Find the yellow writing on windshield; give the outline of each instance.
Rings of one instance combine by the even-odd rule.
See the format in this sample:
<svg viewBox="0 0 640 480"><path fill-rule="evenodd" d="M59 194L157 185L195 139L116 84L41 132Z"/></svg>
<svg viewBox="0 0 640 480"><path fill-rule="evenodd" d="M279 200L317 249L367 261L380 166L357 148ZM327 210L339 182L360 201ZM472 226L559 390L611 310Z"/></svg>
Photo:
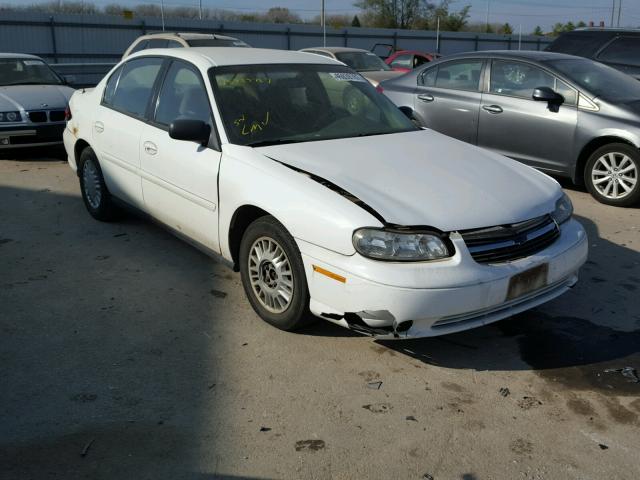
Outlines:
<svg viewBox="0 0 640 480"><path fill-rule="evenodd" d="M243 114L233 122L235 126L241 129L240 134L244 136L250 135L263 130L269 123L270 115L268 110L262 120L254 120L248 121L246 116L247 115Z"/></svg>

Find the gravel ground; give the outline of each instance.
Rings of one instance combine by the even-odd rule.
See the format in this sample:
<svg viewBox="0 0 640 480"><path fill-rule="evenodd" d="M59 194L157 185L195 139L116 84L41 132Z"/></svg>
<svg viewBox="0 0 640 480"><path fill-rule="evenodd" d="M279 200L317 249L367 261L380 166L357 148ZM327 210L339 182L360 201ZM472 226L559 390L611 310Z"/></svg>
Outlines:
<svg viewBox="0 0 640 480"><path fill-rule="evenodd" d="M578 218L588 230L591 252L578 285L568 294L540 308L487 327L439 338L396 342L378 342L322 322L299 334L280 332L259 320L244 297L238 276L151 223L130 216L112 225L96 222L84 210L76 177L60 158L39 158L29 152L0 160L0 479L233 479L242 478L429 479L640 479L640 384L611 369L640 368L640 209L618 209L598 204L580 189L568 188Z"/></svg>

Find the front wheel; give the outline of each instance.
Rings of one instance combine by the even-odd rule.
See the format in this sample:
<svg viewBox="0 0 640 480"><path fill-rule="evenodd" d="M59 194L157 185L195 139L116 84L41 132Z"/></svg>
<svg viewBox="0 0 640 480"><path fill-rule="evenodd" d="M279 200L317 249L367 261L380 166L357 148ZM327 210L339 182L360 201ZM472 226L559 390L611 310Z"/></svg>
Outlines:
<svg viewBox="0 0 640 480"><path fill-rule="evenodd" d="M616 143L603 146L594 152L587 162L584 175L587 188L594 198L600 202L605 204L624 207L633 205L640 202L640 182L638 181L640 172L640 152L635 148L626 144Z"/></svg>
<svg viewBox="0 0 640 480"><path fill-rule="evenodd" d="M275 327L288 331L295 330L309 323L312 319L308 310L309 294L302 259L294 239L276 219L269 215L258 219L249 225L241 241L239 260L243 287L252 307L261 318Z"/></svg>

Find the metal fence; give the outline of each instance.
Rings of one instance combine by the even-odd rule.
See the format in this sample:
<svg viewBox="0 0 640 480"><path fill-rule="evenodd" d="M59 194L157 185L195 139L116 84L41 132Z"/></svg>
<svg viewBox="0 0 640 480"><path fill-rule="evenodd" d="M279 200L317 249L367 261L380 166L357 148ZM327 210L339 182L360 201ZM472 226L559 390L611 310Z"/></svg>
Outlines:
<svg viewBox="0 0 640 480"><path fill-rule="evenodd" d="M161 18L152 17L136 18L129 20L111 15L79 15L61 14L52 16L40 13L1 11L0 16L0 52L32 53L43 57L62 74L75 76L77 85L94 85L121 56L124 51L137 36L162 30ZM544 37L470 33L466 32L442 32L438 39L435 31L416 31L349 27L344 29L326 29L327 46L345 46L370 49L377 43L390 44L397 48L421 50L445 55L473 50L511 49L542 50L551 41ZM165 30L170 31L219 33L235 36L256 47L294 50L321 45L324 36L319 26L292 24L230 23L211 20L168 18L165 23Z"/></svg>

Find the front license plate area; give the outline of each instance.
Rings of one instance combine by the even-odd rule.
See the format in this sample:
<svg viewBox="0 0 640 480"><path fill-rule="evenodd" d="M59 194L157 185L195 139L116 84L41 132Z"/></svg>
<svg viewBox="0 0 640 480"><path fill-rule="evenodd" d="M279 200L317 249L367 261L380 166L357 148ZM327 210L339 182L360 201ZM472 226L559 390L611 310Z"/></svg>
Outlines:
<svg viewBox="0 0 640 480"><path fill-rule="evenodd" d="M525 271L514 276L510 279L507 296L507 300L512 300L542 288L547 285L548 268L548 264L545 263Z"/></svg>

